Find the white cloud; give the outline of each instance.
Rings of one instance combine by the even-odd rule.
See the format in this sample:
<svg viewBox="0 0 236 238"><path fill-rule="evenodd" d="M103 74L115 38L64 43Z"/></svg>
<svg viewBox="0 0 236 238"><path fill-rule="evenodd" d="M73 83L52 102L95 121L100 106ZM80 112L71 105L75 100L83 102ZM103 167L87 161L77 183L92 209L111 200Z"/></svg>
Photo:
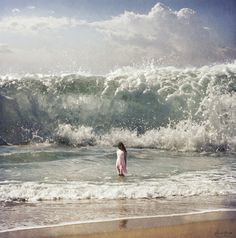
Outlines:
<svg viewBox="0 0 236 238"><path fill-rule="evenodd" d="M118 67L135 63L142 63L144 59L148 61L153 60L165 65L185 66L188 65L201 65L235 58L236 50L231 49L226 43L223 49L218 46L218 38L214 30L202 23L197 13L191 9L183 8L178 11L174 11L162 4L158 3L146 14L140 14L132 12L125 12L108 20L92 22L87 22L77 18L69 17L42 16L24 15L22 13L0 18L0 32L4 37L4 41L9 43L14 50L14 54L5 54L4 60L0 58L2 70L8 67L14 68L15 67L36 70L43 68L49 70L50 68L54 69L59 65L63 68L68 68L72 63L92 71L102 73L107 72L115 67ZM0 43L0 53L10 53L11 49L6 45Z"/></svg>
<svg viewBox="0 0 236 238"><path fill-rule="evenodd" d="M27 9L33 10L37 7L30 5L32 6L27 6Z"/></svg>
<svg viewBox="0 0 236 238"><path fill-rule="evenodd" d="M195 64L197 65L218 60L222 57L222 51L220 51L217 45L217 39L213 36L209 30L200 20L196 12L191 9L185 8L175 12L163 4L158 3L146 14L139 14L132 12L126 12L109 20L90 23L90 25L102 33L111 41L115 42L122 47L137 47L141 53L145 48L144 57L163 58L168 62L179 64Z"/></svg>
<svg viewBox="0 0 236 238"><path fill-rule="evenodd" d="M7 44L1 44L0 42L0 54L6 54L13 53L13 52Z"/></svg>
<svg viewBox="0 0 236 238"><path fill-rule="evenodd" d="M11 10L13 14L14 13L19 13L21 11L19 10L21 9L15 8Z"/></svg>
<svg viewBox="0 0 236 238"><path fill-rule="evenodd" d="M9 31L26 33L31 32L39 32L44 30L48 30L59 29L77 27L75 26L83 25L84 21L77 20L73 18L63 17L58 18L51 16L42 17L34 16L8 16L10 17L5 17L1 19L0 24L0 31Z"/></svg>
<svg viewBox="0 0 236 238"><path fill-rule="evenodd" d="M195 12L190 9L182 9L178 12L173 11L165 5L159 3L153 7L150 12L146 15L137 14L132 12L125 12L124 14L114 17L110 20L99 22L90 23L95 27L102 32L106 34L111 38L118 40L118 39L130 41L133 43L136 42L139 44L140 40L148 45L153 42L158 43L162 41L167 42L174 37L180 37L180 31L192 30L192 18L194 19Z"/></svg>

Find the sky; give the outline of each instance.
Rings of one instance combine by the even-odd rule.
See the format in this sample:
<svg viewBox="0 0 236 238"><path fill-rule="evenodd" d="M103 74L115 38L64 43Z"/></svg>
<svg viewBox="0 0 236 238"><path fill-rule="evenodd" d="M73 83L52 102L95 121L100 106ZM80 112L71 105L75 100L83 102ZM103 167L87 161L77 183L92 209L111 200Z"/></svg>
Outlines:
<svg viewBox="0 0 236 238"><path fill-rule="evenodd" d="M182 67L197 66L233 61L236 55L236 0L164 0L160 1L148 0L35 0L0 0L0 74L17 72L30 73L45 73L85 71L97 74L104 74L123 66L153 62L157 65Z"/></svg>

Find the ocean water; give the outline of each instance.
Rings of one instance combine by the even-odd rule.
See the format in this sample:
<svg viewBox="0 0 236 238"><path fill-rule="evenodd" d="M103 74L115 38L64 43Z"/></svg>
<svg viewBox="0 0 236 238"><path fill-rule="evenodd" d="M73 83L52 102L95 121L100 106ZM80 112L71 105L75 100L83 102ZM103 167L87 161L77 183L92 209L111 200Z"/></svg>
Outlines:
<svg viewBox="0 0 236 238"><path fill-rule="evenodd" d="M140 67L128 67L116 70L104 76L95 76L83 73L50 75L5 75L0 77L0 142L9 144L0 147L0 230L24 227L132 216L163 215L236 208L236 64L232 63L196 68L157 67L152 65ZM118 177L115 170L116 154L116 144L122 140L128 149L128 175L123 178Z"/></svg>

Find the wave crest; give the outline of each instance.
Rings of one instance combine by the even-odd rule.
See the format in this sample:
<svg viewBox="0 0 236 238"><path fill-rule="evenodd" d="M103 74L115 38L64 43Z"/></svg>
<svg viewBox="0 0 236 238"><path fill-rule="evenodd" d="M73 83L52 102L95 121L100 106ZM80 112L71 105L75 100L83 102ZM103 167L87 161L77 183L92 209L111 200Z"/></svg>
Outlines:
<svg viewBox="0 0 236 238"><path fill-rule="evenodd" d="M18 78L4 76L0 78L1 96L0 96L2 116L0 120L0 129L2 138L10 143L26 143L35 138L50 139L73 145L113 144L118 140L123 140L129 145L181 150L224 150L236 151L236 63L195 68L180 69L172 67L158 67L151 65L139 68L127 67L119 69L105 76L93 76L72 74L55 76L56 75L30 75Z"/></svg>

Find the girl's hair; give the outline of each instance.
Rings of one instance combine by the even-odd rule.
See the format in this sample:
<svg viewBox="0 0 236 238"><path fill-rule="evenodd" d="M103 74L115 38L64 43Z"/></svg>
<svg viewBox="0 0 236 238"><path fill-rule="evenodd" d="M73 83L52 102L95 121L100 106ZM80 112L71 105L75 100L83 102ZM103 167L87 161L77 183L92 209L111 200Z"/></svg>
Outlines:
<svg viewBox="0 0 236 238"><path fill-rule="evenodd" d="M123 143L121 142L118 143L118 148L123 151L126 152L127 152L125 147Z"/></svg>

